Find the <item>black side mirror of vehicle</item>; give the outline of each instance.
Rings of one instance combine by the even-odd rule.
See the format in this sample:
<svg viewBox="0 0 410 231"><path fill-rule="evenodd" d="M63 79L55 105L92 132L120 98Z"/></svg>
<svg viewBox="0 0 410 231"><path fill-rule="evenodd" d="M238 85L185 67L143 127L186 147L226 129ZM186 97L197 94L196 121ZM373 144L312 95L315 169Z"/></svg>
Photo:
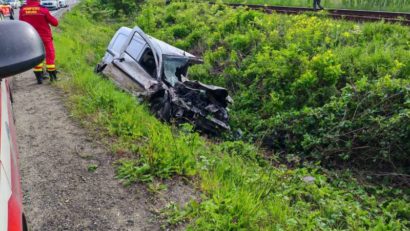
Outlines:
<svg viewBox="0 0 410 231"><path fill-rule="evenodd" d="M19 21L0 21L0 79L29 70L43 61L45 57L45 53L43 44L36 30L32 26L25 22Z"/></svg>

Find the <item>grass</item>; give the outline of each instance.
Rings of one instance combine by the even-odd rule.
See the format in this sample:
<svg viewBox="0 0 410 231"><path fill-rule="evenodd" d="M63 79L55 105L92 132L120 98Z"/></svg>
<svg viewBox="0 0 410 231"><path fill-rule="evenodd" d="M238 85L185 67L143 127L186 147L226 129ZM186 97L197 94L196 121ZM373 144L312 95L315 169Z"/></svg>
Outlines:
<svg viewBox="0 0 410 231"><path fill-rule="evenodd" d="M346 9L371 10L384 11L410 12L410 0L322 0L321 3L325 8ZM224 2L231 3L261 4L283 6L292 6L309 7L313 7L313 0L223 0Z"/></svg>
<svg viewBox="0 0 410 231"><path fill-rule="evenodd" d="M134 97L117 89L112 83L93 73L93 67L103 55L105 49L116 30L123 25L133 26L132 19L118 23L101 20L100 12L93 12L92 1L86 1L63 17L59 31L55 35L55 43L59 65L68 78L58 85L70 94L69 100L73 115L87 126L98 130L101 136L115 141L111 148L118 153L127 153L129 157L118 162L117 175L125 184L131 184L138 181L149 182L178 175L189 177L197 189L202 193L200 201L192 201L182 209L171 205L166 208L170 225L188 221L188 230L362 230L405 230L409 228L410 209L408 193L392 188L359 185L349 172L329 173L315 165L293 169L271 163L260 156L260 151L255 146L238 141L232 142L211 143L192 131L190 126L186 125L179 129L161 123L151 115L144 104L140 104ZM313 181L303 180L308 176L313 177Z"/></svg>
<svg viewBox="0 0 410 231"><path fill-rule="evenodd" d="M90 164L90 166L89 164L87 168L88 172L95 172L97 170L98 166L95 164Z"/></svg>
<svg viewBox="0 0 410 231"><path fill-rule="evenodd" d="M155 1L148 1L136 16L136 23L150 35L203 57L205 64L193 66L190 70L190 78L227 88L234 102L230 107L230 124L233 131L241 130L241 139L253 143L260 143L279 154L283 159L293 156L303 160L319 161L326 167L357 166L362 170L410 173L407 154L410 150L410 128L409 124L410 110L404 102L410 100L410 77L409 27L381 22L373 23L357 23L340 20L336 21L319 14L309 15L304 14L290 17L239 8L234 9L220 4L210 7L205 4L191 4L187 2L176 2L164 8Z"/></svg>

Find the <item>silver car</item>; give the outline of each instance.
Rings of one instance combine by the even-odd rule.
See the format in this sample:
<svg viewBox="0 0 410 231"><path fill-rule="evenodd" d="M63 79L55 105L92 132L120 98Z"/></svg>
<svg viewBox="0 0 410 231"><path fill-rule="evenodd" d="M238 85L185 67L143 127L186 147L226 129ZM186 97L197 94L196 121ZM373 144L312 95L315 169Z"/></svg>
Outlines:
<svg viewBox="0 0 410 231"><path fill-rule="evenodd" d="M217 135L223 131L230 130L228 123L228 111L227 107L232 101L226 89L217 86L207 85L197 81L192 81L187 78L188 68L192 65L202 63L201 59L185 51L145 34L138 26L133 29L122 27L116 32L109 45L102 62L97 65L96 72L101 72L110 78L121 88L135 95L141 96L150 103L152 113L164 121L175 121L179 123L189 122L201 131Z"/></svg>
<svg viewBox="0 0 410 231"><path fill-rule="evenodd" d="M10 5L12 8L16 9L21 7L21 2L18 0L6 0Z"/></svg>

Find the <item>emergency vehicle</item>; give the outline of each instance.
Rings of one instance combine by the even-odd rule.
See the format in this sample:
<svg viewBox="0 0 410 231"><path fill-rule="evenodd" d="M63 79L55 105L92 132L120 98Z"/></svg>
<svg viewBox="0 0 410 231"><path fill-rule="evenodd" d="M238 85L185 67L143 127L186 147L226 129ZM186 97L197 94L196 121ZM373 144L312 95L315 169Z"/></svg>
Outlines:
<svg viewBox="0 0 410 231"><path fill-rule="evenodd" d="M9 17L10 19L14 19L14 12L12 7L7 3L2 0L0 0L0 20L4 18L5 17Z"/></svg>
<svg viewBox="0 0 410 231"><path fill-rule="evenodd" d="M22 199L22 195L18 165L18 152L12 107L12 96L10 86L12 75L28 70L41 62L44 58L44 48L41 40L35 29L27 23L18 21L2 20L0 24L0 63L0 231L23 231L27 230L27 223L23 212Z"/></svg>

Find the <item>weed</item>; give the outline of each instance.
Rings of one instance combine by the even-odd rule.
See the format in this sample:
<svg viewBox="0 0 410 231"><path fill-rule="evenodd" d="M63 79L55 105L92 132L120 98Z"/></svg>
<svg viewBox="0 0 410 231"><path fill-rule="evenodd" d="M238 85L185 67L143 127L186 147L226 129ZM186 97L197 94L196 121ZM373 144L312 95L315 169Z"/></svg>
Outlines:
<svg viewBox="0 0 410 231"><path fill-rule="evenodd" d="M183 2L176 2L167 7L160 7L158 1L152 0L145 4L136 20L137 24L146 32L169 43L179 45L191 52L202 51L205 63L190 69L190 78L222 86L228 88L234 100L230 113L232 130L243 130L242 141L258 143L280 154L284 159L288 156L295 156L302 161L319 161L327 167L346 165L374 170L409 173L409 160L405 153L410 153L410 126L408 105L410 78L409 28L395 24L375 23L359 24L306 15L290 16L264 13L241 8L233 9L221 4L210 6L206 4ZM155 26L143 16L149 13L159 22ZM175 37L175 28L196 28L189 30L183 30L185 34ZM169 15L179 15L170 22L167 21ZM191 34L197 38L192 41Z"/></svg>
<svg viewBox="0 0 410 231"><path fill-rule="evenodd" d="M159 182L153 182L149 184L148 185L148 190L153 193L159 193L159 192L167 189L167 185L163 184Z"/></svg>
<svg viewBox="0 0 410 231"><path fill-rule="evenodd" d="M90 164L90 166L89 164L87 168L88 172L95 172L97 170L98 166L95 164Z"/></svg>

